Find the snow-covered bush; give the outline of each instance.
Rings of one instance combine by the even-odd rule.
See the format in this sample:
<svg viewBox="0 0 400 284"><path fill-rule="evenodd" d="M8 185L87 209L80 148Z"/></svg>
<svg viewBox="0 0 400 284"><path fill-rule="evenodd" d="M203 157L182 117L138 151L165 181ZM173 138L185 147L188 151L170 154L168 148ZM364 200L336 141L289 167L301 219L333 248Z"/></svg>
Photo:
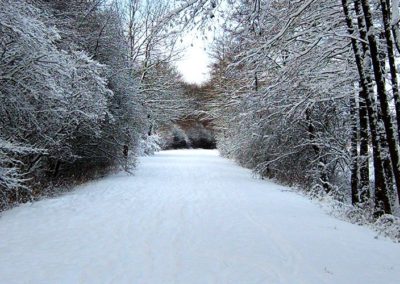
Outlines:
<svg viewBox="0 0 400 284"><path fill-rule="evenodd" d="M22 1L0 0L0 114L1 164L0 189L3 194L1 207L11 200L15 202L22 201L15 194L21 188L35 188L28 194L41 195L41 189L50 183L63 184L76 180L84 180L117 167L130 168L130 163L136 157L140 134L144 131L142 104L137 96L137 82L132 78L127 59L127 50L122 23L115 10L92 7L92 3L79 1ZM89 21L94 25L88 25L82 30L82 20ZM78 19L85 14L85 19Z"/></svg>
<svg viewBox="0 0 400 284"><path fill-rule="evenodd" d="M165 132L163 132L163 136L162 147L164 149L181 149L190 148L190 141L187 135L183 129L177 125L173 125L172 128Z"/></svg>
<svg viewBox="0 0 400 284"><path fill-rule="evenodd" d="M379 218L374 224L374 228L382 235L386 237L388 237L398 242L400 242L400 218L392 215L385 214L380 217Z"/></svg>
<svg viewBox="0 0 400 284"><path fill-rule="evenodd" d="M227 28L225 36L216 42L214 51L216 62L213 67L213 75L209 86L215 90L213 100L210 104L210 114L216 125L218 146L222 154L234 159L243 166L250 168L262 176L272 178L286 184L297 185L325 192L333 192L340 198L349 196L348 186L343 193L343 184L348 184L349 177L348 170L350 163L348 147L351 130L351 120L349 102L349 96L354 94L354 85L357 80L350 50L346 49L338 56L328 56L325 52L327 48L341 48L348 45L347 39L332 36L336 33L346 33L346 28L337 16L341 12L340 6L330 7L331 1L310 2L303 5L301 1L294 4L285 1L276 0L272 1L260 1L260 5L266 8L258 11L249 6L246 1L237 1L232 5L236 8L230 15L231 21L238 24L232 29ZM294 15L286 29L282 29L282 20L288 15ZM240 23L250 23L246 29ZM302 41L303 36L310 40ZM326 21L320 22L322 16Z"/></svg>
<svg viewBox="0 0 400 284"><path fill-rule="evenodd" d="M141 139L139 149L139 155L142 156L152 155L156 152L160 151L161 149L162 139L159 135L155 134L151 135L146 135Z"/></svg>
<svg viewBox="0 0 400 284"><path fill-rule="evenodd" d="M20 158L24 156L33 155L42 155L46 153L46 151L41 149L35 149L31 147L26 147L3 140L0 136L0 209L9 207L9 205L19 201L21 197L29 199L31 190L25 185L29 178L23 170L24 164Z"/></svg>
<svg viewBox="0 0 400 284"><path fill-rule="evenodd" d="M190 141L190 144L192 148L212 149L216 148L216 142L212 132L209 129L205 128L203 124L197 122L193 125L190 126L186 132L187 135Z"/></svg>

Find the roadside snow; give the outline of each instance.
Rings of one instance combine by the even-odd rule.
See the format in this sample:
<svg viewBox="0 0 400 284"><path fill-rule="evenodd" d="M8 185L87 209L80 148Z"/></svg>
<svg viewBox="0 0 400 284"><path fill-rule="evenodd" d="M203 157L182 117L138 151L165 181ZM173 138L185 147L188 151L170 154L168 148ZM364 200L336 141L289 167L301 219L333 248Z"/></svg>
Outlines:
<svg viewBox="0 0 400 284"><path fill-rule="evenodd" d="M366 228L350 224L329 216L318 206L287 188L268 182L251 178L250 172L235 165L230 161L219 157L217 151L195 150L162 152L142 159L135 176L120 174L87 184L64 196L21 206L2 214L0 218L0 283L204 283L386 283L398 283L400 276L400 245L384 239L375 239L375 233Z"/></svg>

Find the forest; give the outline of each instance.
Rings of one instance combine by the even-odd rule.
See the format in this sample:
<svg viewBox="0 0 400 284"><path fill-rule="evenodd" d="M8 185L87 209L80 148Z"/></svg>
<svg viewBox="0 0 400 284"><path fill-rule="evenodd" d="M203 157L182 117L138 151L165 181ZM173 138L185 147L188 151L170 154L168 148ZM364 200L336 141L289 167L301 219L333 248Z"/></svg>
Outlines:
<svg viewBox="0 0 400 284"><path fill-rule="evenodd" d="M68 187L121 170L133 172L138 157L151 154L161 149L184 148L217 148L221 154L254 171L256 175L299 188L313 197L329 196L347 208L349 216L371 222L378 220L385 223L398 222L400 195L400 101L398 79L400 44L399 15L399 0L185 0L167 1L131 0L0 0L0 208L4 210L21 203L56 194ZM185 83L174 64L182 54L180 43L183 34L196 29L202 36L213 35L214 39L210 52L213 62L209 81L200 86Z"/></svg>

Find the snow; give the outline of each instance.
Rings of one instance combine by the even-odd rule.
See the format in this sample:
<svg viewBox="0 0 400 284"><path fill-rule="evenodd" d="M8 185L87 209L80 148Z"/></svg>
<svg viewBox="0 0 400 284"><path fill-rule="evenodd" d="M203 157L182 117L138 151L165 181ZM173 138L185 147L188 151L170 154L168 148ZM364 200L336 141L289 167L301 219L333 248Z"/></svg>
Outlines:
<svg viewBox="0 0 400 284"><path fill-rule="evenodd" d="M375 233L366 228L344 222L327 215L318 205L284 187L274 183L253 178L250 172L219 156L217 151L201 150L178 150L158 153L154 156L143 158L134 177L120 173L79 187L74 191L60 197L27 204L3 213L0 220L0 283L226 283L397 283L400 276L400 245L383 238L376 238Z"/></svg>

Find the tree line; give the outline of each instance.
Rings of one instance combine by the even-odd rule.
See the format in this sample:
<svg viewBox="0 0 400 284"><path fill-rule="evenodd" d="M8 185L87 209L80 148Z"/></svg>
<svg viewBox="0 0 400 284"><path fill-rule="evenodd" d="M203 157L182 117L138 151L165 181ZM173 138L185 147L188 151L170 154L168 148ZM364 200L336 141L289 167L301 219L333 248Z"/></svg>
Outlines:
<svg viewBox="0 0 400 284"><path fill-rule="evenodd" d="M34 196L50 183L95 175L120 167L128 167L138 154L155 149L147 141L156 142L153 133L174 121L186 126L185 117L199 119L216 131L217 146L224 155L234 159L262 176L275 179L283 183L299 185L317 196L327 194L372 213L373 218L398 212L400 193L400 165L399 148L400 108L397 65L400 48L398 0L315 0L296 1L274 0L188 0L166 1L135 0L119 1L89 0L85 1L45 0L0 0L0 113L0 181L2 206ZM201 95L196 98L186 95L191 87L182 83L179 75L170 64L179 56L178 44L182 30L201 26L205 34L218 33L212 52L214 60L210 82L195 92ZM178 128L176 136L182 136Z"/></svg>

